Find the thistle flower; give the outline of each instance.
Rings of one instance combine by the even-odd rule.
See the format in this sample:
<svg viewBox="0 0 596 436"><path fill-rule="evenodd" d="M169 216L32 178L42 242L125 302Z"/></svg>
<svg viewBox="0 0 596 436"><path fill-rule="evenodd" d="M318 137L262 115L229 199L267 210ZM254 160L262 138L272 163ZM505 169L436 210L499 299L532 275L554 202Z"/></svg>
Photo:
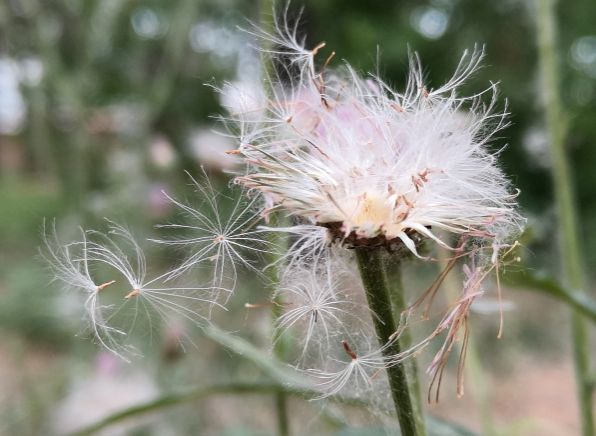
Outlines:
<svg viewBox="0 0 596 436"><path fill-rule="evenodd" d="M507 125L506 111L498 111L496 84L473 96L460 96L459 88L478 68L484 55L482 48L464 53L453 75L445 84L433 90L424 83L421 64L417 54L410 55L410 73L404 91L396 91L374 74L363 78L348 64L336 69L329 68L333 52L319 69L314 57L324 48L324 43L308 50L283 15L272 34L258 30L251 32L270 45L262 53L274 66L261 83L253 86L227 84L218 90L230 114L224 118L239 147L229 152L245 164L245 171L236 175L235 182L243 187L243 197L226 210L204 171L201 182L188 175L200 201L197 205L165 195L191 221L158 226L177 235L153 242L183 248L189 253L178 267L148 280L145 255L127 228L110 222L108 233L88 232L94 239L72 244L84 253L72 260L66 248L49 259L60 278L89 293L92 324L104 337L129 330L111 330L97 313L96 300L99 289L90 278L87 261L106 265L124 277L130 288L124 299L135 308L158 313L167 319L171 312L199 324L210 320L192 305L222 307L237 287L240 266L264 278L254 259L280 252L264 235L278 231L289 234L289 249L272 265L283 266L277 296L283 295L282 313L276 322L277 333L302 329L299 367L316 381L324 397L342 392L345 387L370 392L377 384L390 387L403 434L412 434L422 420L415 419L418 406L412 402L403 363L444 332L447 337L430 365L431 387L440 385L443 369L461 331L465 337L460 359L460 375L468 336L468 314L474 299L483 293L482 282L513 248L508 242L519 229L523 221L516 211L515 194L497 163L498 153L488 149L492 138ZM395 326L381 249L399 258L412 255L430 261L419 251L425 240L453 254L446 270L402 315L405 323ZM412 313L426 302L426 315L447 273L461 257L471 259L460 299L448 309L431 335L408 349L401 348L400 337ZM210 278L207 287L176 287L171 284L195 268L207 268ZM273 211L287 214L293 221L287 226L262 225ZM355 249L362 280L350 275L354 259L338 253L345 248ZM317 352L321 370L306 365L312 349ZM356 294L366 298L370 308L360 312ZM371 344L368 339L376 334L379 344ZM106 345L115 352L120 350L108 340Z"/></svg>
<svg viewBox="0 0 596 436"><path fill-rule="evenodd" d="M395 91L377 77L362 78L348 65L335 71L324 68L320 71L315 70L314 56L321 46L309 51L297 41L295 29L280 28L276 34L260 33L274 48L264 54L285 56L290 59L291 71L297 71L290 84L269 76L264 84L273 92L260 120L254 120L254 114L231 114L229 120L238 123L240 132L250 131L250 144L242 137L237 151L249 166L248 173L237 177L237 181L249 188L262 192L273 204L282 207L290 214L306 219L309 224L326 227L333 238L351 246L376 245L397 248L400 244L419 257L417 247L422 239L431 239L445 248L449 244L437 236L436 230L442 229L457 235L470 235L490 241L505 239L521 222L508 181L496 164L497 154L490 152L486 144L506 125L506 113L496 111L496 85L492 84L486 91L466 98L458 94L459 87L478 67L484 55L483 50L465 51L452 78L435 90L424 85L419 58L412 54L410 61L410 73L405 91ZM488 104L482 104L483 93L493 93Z"/></svg>
<svg viewBox="0 0 596 436"><path fill-rule="evenodd" d="M410 71L405 89L397 92L375 75L361 76L347 63L336 69L328 68L334 53L317 69L315 57L325 44L320 44L310 51L298 37L296 26L289 26L285 15L275 22L276 32L268 33L258 29L248 32L264 40L263 57L274 66L260 85L264 88L241 97L238 88L222 87L222 100L232 100L227 94L233 89L233 101L256 102L254 95L269 95L262 107L237 105L225 120L232 131L236 128L238 148L231 152L244 160L248 169L236 177L236 181L250 190L261 193L269 209L283 211L294 218L295 225L267 230L285 232L293 238L290 248L282 260L286 265L286 275L310 267L314 273L332 262L332 245L361 250L385 250L398 256L411 254L425 260L432 260L420 254L419 248L426 240L453 253L450 269L457 259L470 256L474 259L461 299L445 316L431 336L412 347L392 355L392 344L399 339L403 326L389 339L378 328L386 321L373 318L381 345L362 357L345 348L352 361L339 372L317 372L324 390L337 393L353 378L366 382L368 370L397 365L420 350L441 333L447 331L447 340L429 370L434 380L439 379L458 332L464 326L464 343L467 337L466 321L469 309L475 297L481 293L481 282L501 261L500 249L520 231L523 221L516 210L515 193L497 163L498 153L489 149L490 142L507 124L507 112L497 110L497 87L493 82L482 92L469 96L460 95L460 87L479 67L484 56L484 49L465 50L452 77L443 85L433 89L425 84L419 55L410 55ZM306 287L305 279L288 290L304 300L303 304L280 319L281 328L309 317L304 335L307 342L312 338L314 310L324 303L336 308L325 283ZM404 319L427 298L429 306L447 273L443 273L425 294L404 314ZM392 386L394 400L398 403L399 388ZM480 258L479 254L492 249L493 254ZM453 247L451 239L461 241ZM377 255L374 262L383 262ZM375 287L371 281L366 287Z"/></svg>

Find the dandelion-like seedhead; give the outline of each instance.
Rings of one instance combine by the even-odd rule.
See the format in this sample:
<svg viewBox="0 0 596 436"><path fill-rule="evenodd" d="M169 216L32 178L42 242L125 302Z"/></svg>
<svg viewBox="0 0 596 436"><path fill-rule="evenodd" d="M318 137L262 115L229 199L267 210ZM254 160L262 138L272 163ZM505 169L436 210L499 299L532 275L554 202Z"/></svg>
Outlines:
<svg viewBox="0 0 596 436"><path fill-rule="evenodd" d="M445 339L430 365L431 389L439 387L443 370L458 338L463 335L460 372L469 335L468 320L471 304L485 292L483 282L518 245L511 242L524 224L515 204L516 195L497 163L498 153L490 150L490 141L507 125L506 112L497 110L496 84L473 96L460 96L459 87L478 69L485 52L477 48L463 55L452 77L436 90L425 84L418 55L410 55L410 71L405 89L397 92L376 75L361 76L347 63L336 69L329 68L333 53L317 67L316 57L325 44L307 50L296 29L283 18L276 21L276 32L249 31L268 47L262 50L265 65L271 65L264 78L251 85L243 80L217 88L229 113L224 119L239 148L229 151L245 164L234 180L242 191L238 201L217 194L204 171L200 179L190 177L195 193L187 202L165 194L182 215L179 221L159 226L168 236L152 242L184 249L185 259L172 269L147 280L146 257L129 230L110 221L107 233L83 232L83 240L57 248L46 239L49 253L46 257L58 280L86 294L85 312L100 343L118 355L123 350L122 339L131 331L107 325L122 309L97 303L98 295L112 282L96 285L88 264L104 265L129 286L121 298L137 312L156 313L166 319L172 314L199 324L208 322L212 308L223 308L238 286L241 268L266 280L268 267L280 273L272 304L281 305L275 336L292 335L297 348L295 366L313 381L323 396L387 391L387 378L382 370L411 358L442 334ZM365 304L365 291L348 248L360 250L384 250L389 257L415 256L426 261L436 260L419 252L426 240L434 248L449 251L447 266L430 287L402 313L399 328L387 343L376 344L373 323L378 321ZM445 278L460 259L469 261L463 269L465 280L458 299L439 316L439 323L429 336L405 350L390 354L419 308L426 318ZM180 287L177 283L197 269L207 272L200 286ZM275 233L287 234L287 247L281 247ZM457 393L463 393L461 376ZM272 213L283 219L269 220ZM136 324L136 314L129 321Z"/></svg>
<svg viewBox="0 0 596 436"><path fill-rule="evenodd" d="M376 75L361 76L347 63L331 69L332 54L318 62L324 43L309 50L298 36L296 25L289 25L285 14L272 34L256 28L248 32L261 40L263 63L270 66L263 79L243 95L241 88L226 85L219 89L224 101L241 102L224 118L230 132L237 132L237 149L230 152L244 159L246 171L237 175L236 181L250 190L262 194L269 209L292 217L293 225L268 230L288 233L291 245L280 261L292 286L280 289L287 299L299 301L287 306L277 325L282 329L301 326L304 349L308 349L317 328L324 333L325 341L316 341L323 357L342 340L326 332L330 328L318 319L322 306L329 321L339 325L346 343L350 342L340 305L350 300L348 293L334 294L334 252L342 248L385 250L398 258L410 254L431 262L436 260L419 252L425 241L450 253L447 268L423 295L404 312L396 338L407 328L414 312L423 306L426 318L445 277L459 259L470 261L464 270L466 278L458 301L448 309L431 336L394 356L382 357L383 344L351 362L339 371L313 370L302 353L300 365L319 377L323 391L337 393L347 386L362 385L368 370L398 364L418 352L442 333L447 338L430 366L431 388L440 384L441 374L458 336L463 332L462 363L468 336L467 323L470 306L484 291L482 281L502 263L503 252L511 253L511 242L521 230L524 220L517 212L516 193L498 165L499 151L491 151L491 142L508 123L506 109L498 110L497 85L492 83L483 91L467 97L459 92L462 85L481 65L485 49L477 47L464 52L452 76L445 84L434 89L425 83L418 54L410 54L410 69L405 89L398 92ZM371 313L361 312L370 325L353 329L351 335L370 329Z"/></svg>
<svg viewBox="0 0 596 436"><path fill-rule="evenodd" d="M439 238L437 231L442 230L458 235L472 235L489 241L506 239L521 223L509 183L497 164L498 153L490 152L488 145L493 137L507 125L505 112L497 111L496 84L474 96L461 96L458 89L479 66L484 54L482 48L464 53L452 78L435 90L425 85L419 58L415 53L411 55L408 82L404 92L396 91L376 76L362 77L347 64L337 69L315 68L315 56L321 46L309 51L298 41L295 28L281 27L276 34L258 33L272 47L263 54L275 67L261 85L270 90L270 97L260 111L232 112L228 118L240 132L238 152L249 166L249 171L236 179L248 188L260 191L274 205L278 205L290 214L307 219L311 224L327 227L332 238L353 246L383 246L396 248L401 244L415 254L422 239L430 239L447 248L449 241ZM279 73L284 58L291 64L283 74ZM223 86L222 93L240 90Z"/></svg>
<svg viewBox="0 0 596 436"><path fill-rule="evenodd" d="M391 344L385 344L382 348L374 347L370 350L361 354L354 348L354 343L343 340L339 343L334 351L341 349L342 356L328 358L325 369L309 369L304 372L312 377L321 392L320 398L324 398L344 392L348 390L351 396L355 397L369 395L373 389L381 390L386 384L386 377L383 370L387 367L388 363L383 354L384 349L388 348ZM365 347L370 347L370 343L364 343Z"/></svg>
<svg viewBox="0 0 596 436"><path fill-rule="evenodd" d="M358 301L358 296L363 295L358 279L342 260L335 257L328 263L318 263L306 262L286 268L273 301L281 301L282 312L275 324L275 335L278 339L290 334L300 351L297 356L299 365L321 363L327 358L328 350L345 340L355 343L355 338L368 328L368 311L363 301Z"/></svg>
<svg viewBox="0 0 596 436"><path fill-rule="evenodd" d="M207 317L196 308L204 305L224 307L211 298L213 291L225 291L214 286L196 287L177 286L171 279L173 273L169 271L147 280L147 266L145 254L128 229L122 226L110 221L109 230L106 234L94 232L99 242L91 244L89 251L91 257L94 261L103 263L119 272L126 280L130 287L130 289L123 299L134 302L135 306L142 305L146 309L151 309L167 320L169 310L192 322L207 321Z"/></svg>

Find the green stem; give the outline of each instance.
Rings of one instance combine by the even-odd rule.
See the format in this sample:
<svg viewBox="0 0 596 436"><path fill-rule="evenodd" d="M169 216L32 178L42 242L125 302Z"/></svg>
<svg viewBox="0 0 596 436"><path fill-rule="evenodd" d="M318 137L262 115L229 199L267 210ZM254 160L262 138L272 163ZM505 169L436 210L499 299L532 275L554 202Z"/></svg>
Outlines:
<svg viewBox="0 0 596 436"><path fill-rule="evenodd" d="M278 435L282 436L286 436L290 434L289 423L289 418L286 394L282 389L275 394L275 407L277 412L278 430ZM262 29L271 33L273 29L274 0L257 0L258 4L259 21ZM273 288L273 310L272 315L274 324L282 314L283 302L276 288L278 281L278 267L269 267L271 283ZM287 346L285 338L276 336L274 338L274 351L277 358L282 361L286 360L287 352ZM262 69L264 76L270 75L274 67L272 61L266 57L262 58ZM272 247L279 249L284 245L283 237L279 234L272 234ZM270 218L273 226L281 219L277 213L273 213ZM274 253L270 259L272 264L279 259L280 254ZM266 89L267 94L271 94L271 89Z"/></svg>
<svg viewBox="0 0 596 436"><path fill-rule="evenodd" d="M213 324L202 327L202 332L205 336L234 354L243 358L251 362L265 374L270 378L281 384L304 388L307 387L307 383L299 374L292 370L277 359L272 357L258 349L243 338L237 336L225 331Z"/></svg>
<svg viewBox="0 0 596 436"><path fill-rule="evenodd" d="M552 172L558 216L558 222L562 265L566 284L577 292L584 289L584 280L574 195L565 146L565 140L567 128L567 121L560 95L560 82L556 44L556 5L554 0L537 0L537 36L540 72L542 76L542 90L544 101L546 121L551 146ZM586 321L579 311L574 309L571 314L573 348L582 432L584 436L594 436L594 428L592 386L588 383L590 367L590 351Z"/></svg>
<svg viewBox="0 0 596 436"><path fill-rule="evenodd" d="M274 392L282 391L288 395L304 399L310 399L316 396L317 392L311 391L304 389L285 386L283 384L266 382L262 383L257 382L255 383L235 382L237 383L216 384L209 386L202 387L182 393L177 393L166 395L154 400L125 409L102 420L74 433L70 436L80 436L93 434L114 424L133 417L158 411L161 411L166 408L193 401L197 401L211 396L227 394L233 395L256 394L270 394ZM356 400L348 400L344 403L358 406L361 404ZM338 397L337 401L343 402L343 399Z"/></svg>
<svg viewBox="0 0 596 436"><path fill-rule="evenodd" d="M277 389L275 396L275 401L277 420L277 432L280 436L284 436L289 435L289 420L287 402L287 393L282 389Z"/></svg>
<svg viewBox="0 0 596 436"><path fill-rule="evenodd" d="M379 343L383 345L388 343L392 334L397 330L393 315L391 302L389 298L387 278L383 262L382 252L378 249L371 250L364 248L357 248L356 253L357 261L364 286L369 307L373 315L373 320ZM418 410L414 405L413 396L411 392L413 386L409 386L406 371L406 364L391 365L386 369L393 399L402 435L407 436L423 435L425 430L419 426L423 419ZM401 349L398 341L393 341L384 351L384 356L391 356L400 353Z"/></svg>
<svg viewBox="0 0 596 436"><path fill-rule="evenodd" d="M290 434L289 427L289 418L286 394L283 390L278 390L274 396L275 406L277 413L277 428L279 436L286 436ZM273 294L272 318L274 325L283 313L283 302L281 296L276 289L279 279L279 272L277 266L270 266L268 270ZM287 357L288 347L287 338L275 333L273 339L275 356L281 361L285 361ZM271 245L273 250L281 248L284 244L284 238L279 233L273 233L270 238ZM281 219L275 212L270 218L273 226ZM269 259L271 263L279 260L280 253L274 252Z"/></svg>

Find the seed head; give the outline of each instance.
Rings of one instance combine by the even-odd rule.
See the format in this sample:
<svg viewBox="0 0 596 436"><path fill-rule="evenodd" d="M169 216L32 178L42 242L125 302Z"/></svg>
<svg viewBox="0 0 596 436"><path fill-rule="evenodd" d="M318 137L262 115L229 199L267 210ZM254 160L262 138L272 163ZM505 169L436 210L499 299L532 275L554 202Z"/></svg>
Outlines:
<svg viewBox="0 0 596 436"><path fill-rule="evenodd" d="M458 235L471 235L491 241L506 238L522 221L516 211L515 196L506 177L497 165L497 154L488 149L491 139L507 125L506 111L498 111L496 85L492 84L484 91L471 96L459 96L459 88L480 65L485 52L478 48L464 53L452 77L443 85L435 89L424 84L420 60L416 54L411 55L408 81L404 91L394 90L376 76L362 76L347 64L337 69L316 69L315 56L324 46L309 50L297 41L295 28L281 27L276 34L259 33L277 48L266 52L278 66L285 55L291 65L286 72L292 76L288 82L272 74L260 84L272 94L256 119L254 111L230 114L229 120L235 122L239 132L251 132L249 145L240 136L237 152L248 165L248 172L237 177L238 182L251 189L258 190L272 203L312 224L327 227L333 238L351 246L366 245L403 246L416 255L421 239L430 239L447 248L449 243L436 235L439 229Z"/></svg>

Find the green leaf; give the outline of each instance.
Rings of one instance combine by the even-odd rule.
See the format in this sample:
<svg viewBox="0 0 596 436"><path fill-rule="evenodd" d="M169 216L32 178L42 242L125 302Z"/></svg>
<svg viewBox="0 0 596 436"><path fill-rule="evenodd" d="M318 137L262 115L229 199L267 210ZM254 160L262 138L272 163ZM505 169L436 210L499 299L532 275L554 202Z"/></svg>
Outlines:
<svg viewBox="0 0 596 436"><path fill-rule="evenodd" d="M278 361L275 357L260 350L245 340L237 336L227 332L213 325L209 325L203 329L203 333L212 340L238 355L252 362L267 375L280 384L291 385L297 388L309 389L310 387L306 381L295 372L289 369L288 366Z"/></svg>
<svg viewBox="0 0 596 436"><path fill-rule="evenodd" d="M526 269L517 271L509 271L503 275L503 282L509 286L540 292L555 298L571 306L592 321L596 323L596 301L584 293L579 291L569 289L565 287L552 277L542 273L535 273Z"/></svg>

